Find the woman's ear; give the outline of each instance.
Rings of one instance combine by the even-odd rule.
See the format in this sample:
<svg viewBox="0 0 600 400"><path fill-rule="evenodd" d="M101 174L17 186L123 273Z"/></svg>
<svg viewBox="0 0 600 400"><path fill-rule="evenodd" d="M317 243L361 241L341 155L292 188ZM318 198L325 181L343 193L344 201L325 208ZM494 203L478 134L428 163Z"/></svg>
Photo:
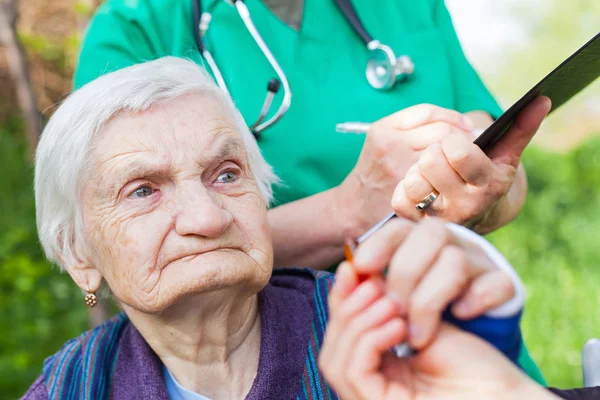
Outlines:
<svg viewBox="0 0 600 400"><path fill-rule="evenodd" d="M102 280L102 275L100 271L91 261L80 245L80 241L74 239L71 244L72 256L69 260L61 260L64 267L76 284L85 292L94 293L99 290Z"/></svg>

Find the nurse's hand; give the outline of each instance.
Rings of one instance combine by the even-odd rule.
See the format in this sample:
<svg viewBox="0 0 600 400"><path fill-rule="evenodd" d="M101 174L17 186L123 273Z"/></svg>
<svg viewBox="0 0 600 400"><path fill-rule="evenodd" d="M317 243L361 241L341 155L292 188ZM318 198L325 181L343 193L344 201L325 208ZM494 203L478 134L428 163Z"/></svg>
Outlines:
<svg viewBox="0 0 600 400"><path fill-rule="evenodd" d="M438 143L434 143L421 153L418 160L408 171L393 194L392 205L397 214L415 220L434 215L449 221L469 226L480 233L488 232L511 221L519 212L525 199L526 191L526 181L520 161L521 155L550 109L550 102L547 97L537 99L521 113L511 128L487 155L478 147L472 143L473 138L460 134L447 135ZM433 191L439 193L437 197L423 213L414 207Z"/></svg>
<svg viewBox="0 0 600 400"><path fill-rule="evenodd" d="M398 359L389 350L390 346L403 338L405 329L400 320L392 319L375 328L364 330L358 336L353 348L342 348L343 341L339 338L332 338L324 344L319 361L320 370L334 390L345 400L424 400L445 399L449 400L482 399L507 400L514 399L549 400L558 398L532 381L485 341L444 323L432 344L409 359ZM348 354L343 365L337 361L344 353ZM331 352L331 357L326 352Z"/></svg>
<svg viewBox="0 0 600 400"><path fill-rule="evenodd" d="M471 141L470 133L474 127L471 119L455 111L427 104L421 104L397 112L374 123L368 133L361 153L356 165L339 187L335 188L335 205L336 211L346 224L348 230L342 233L346 236L357 237L390 212L390 200L395 188L404 177L409 168L418 161L421 152L435 143L440 143L446 138L455 134Z"/></svg>
<svg viewBox="0 0 600 400"><path fill-rule="evenodd" d="M405 220L397 219L389 223L358 247L352 267L347 261L338 268L334 285L329 294L329 322L319 357L319 366L326 379L344 400L485 399L550 399L554 397L535 384L503 356L482 340L443 323L432 336L433 321L437 327L441 313L449 302L457 299L452 308L456 315L458 305L469 298L473 313L461 314L466 318L471 318L492 306L503 303L512 296L498 270L492 270L484 257L478 257L473 245L462 245L439 219L424 221L415 226ZM398 359L390 351L391 347L406 340L421 350L410 359ZM427 343L412 343L411 338L413 323L423 332L429 331ZM389 266L386 281L382 279L383 268ZM360 274L372 275L366 282L359 279ZM417 311L418 321L412 318L412 311ZM490 303L482 300L495 299Z"/></svg>
<svg viewBox="0 0 600 400"><path fill-rule="evenodd" d="M337 309L338 298L345 297L344 293L357 292L353 297L360 297L360 293L371 288L373 297L382 298L383 305L372 302L374 310L394 311L408 322L409 330L408 341L411 347L418 350L429 344L436 334L444 311L449 307L453 316L461 320L470 320L493 310L511 300L519 302L522 294L516 287L509 275L495 264L481 244L478 235L463 228L454 231L442 219L432 218L415 224L403 218L398 218L388 222L357 248L351 267L346 263L341 264L336 275L336 288L330 296L330 306L334 316ZM340 323L351 337L353 328L365 329L368 323L356 327L343 321ZM347 277L357 275L371 278L363 285ZM371 322L376 313L366 312L367 320ZM342 320L347 316L347 310L340 312ZM390 310L390 300L395 307Z"/></svg>

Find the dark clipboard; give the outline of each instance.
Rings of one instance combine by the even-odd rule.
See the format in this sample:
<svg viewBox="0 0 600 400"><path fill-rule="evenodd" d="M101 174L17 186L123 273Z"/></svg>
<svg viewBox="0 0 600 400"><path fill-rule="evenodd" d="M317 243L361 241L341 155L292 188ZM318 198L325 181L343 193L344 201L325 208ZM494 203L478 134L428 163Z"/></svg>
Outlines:
<svg viewBox="0 0 600 400"><path fill-rule="evenodd" d="M546 76L488 127L474 142L478 146L486 152L505 134L512 125L519 113L538 96L548 96L552 102L551 113L558 108L600 76L600 32L590 40Z"/></svg>

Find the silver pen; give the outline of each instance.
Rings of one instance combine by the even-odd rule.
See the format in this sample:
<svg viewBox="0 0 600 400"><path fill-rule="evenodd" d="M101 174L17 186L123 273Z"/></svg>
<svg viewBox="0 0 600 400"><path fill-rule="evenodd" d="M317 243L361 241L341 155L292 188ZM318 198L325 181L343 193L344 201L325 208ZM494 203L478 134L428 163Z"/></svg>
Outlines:
<svg viewBox="0 0 600 400"><path fill-rule="evenodd" d="M336 132L342 133L359 134L365 134L369 130L373 123L359 122L345 122L336 124ZM484 131L484 129L478 128L474 128L471 132L474 139L477 139Z"/></svg>
<svg viewBox="0 0 600 400"><path fill-rule="evenodd" d="M336 131L340 133L365 134L368 131L372 124L363 122L346 122L342 123L336 124Z"/></svg>

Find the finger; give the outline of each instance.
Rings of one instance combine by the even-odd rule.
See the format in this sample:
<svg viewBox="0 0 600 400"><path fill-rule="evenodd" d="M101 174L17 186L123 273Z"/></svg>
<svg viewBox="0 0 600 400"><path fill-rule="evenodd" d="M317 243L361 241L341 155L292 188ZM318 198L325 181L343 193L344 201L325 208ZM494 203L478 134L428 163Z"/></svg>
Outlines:
<svg viewBox="0 0 600 400"><path fill-rule="evenodd" d="M398 310L394 302L385 296L382 296L368 307L357 314L343 326L343 330L335 337L328 337L323 349L326 345L329 347L334 339L333 351L328 349L329 353L323 358L323 362L327 364L327 368L329 373L339 380L346 373L349 361L352 357L357 342L362 335L398 316Z"/></svg>
<svg viewBox="0 0 600 400"><path fill-rule="evenodd" d="M335 358L328 355L335 353L335 348L337 345L336 340L330 338L329 335L329 326L318 358L318 364L319 370L323 375L327 381L327 382L337 393L339 398L344 399L358 399L357 394L352 391L351 387L345 384L345 370L339 368L339 364L335 363Z"/></svg>
<svg viewBox="0 0 600 400"><path fill-rule="evenodd" d="M409 300L409 343L416 349L420 349L429 344L437 331L442 314L449 304L458 297L468 286L469 281L474 277L481 274L486 270L470 263L465 251L454 245L445 247L431 269L427 273L412 293Z"/></svg>
<svg viewBox="0 0 600 400"><path fill-rule="evenodd" d="M403 188L396 188L392 197L392 207L397 214L405 216L413 220L418 220L422 219L426 216L435 216L445 209L445 197L441 195L420 171L418 163L411 167L411 173L406 175L399 185ZM438 197L430 205L423 210L417 208L417 204L421 203L432 193ZM435 208L432 204L435 203Z"/></svg>
<svg viewBox="0 0 600 400"><path fill-rule="evenodd" d="M486 154L476 145L470 140L462 135L455 134L447 137L442 141L441 145L443 153L448 162L453 169L466 183L479 187L484 186L490 181L493 164Z"/></svg>
<svg viewBox="0 0 600 400"><path fill-rule="evenodd" d="M515 288L509 276L499 269L482 275L475 279L469 286L465 293L452 305L452 314L458 318L466 320L475 318L502 305L515 296Z"/></svg>
<svg viewBox="0 0 600 400"><path fill-rule="evenodd" d="M409 296L418 283L437 258L444 246L451 242L451 234L440 219L432 218L420 222L412 231L393 256L389 266L386 282L386 289L389 295L394 296L402 310L407 310Z"/></svg>
<svg viewBox="0 0 600 400"><path fill-rule="evenodd" d="M318 357L318 363L319 369L327 381L334 389L342 399L353 399L358 397L348 386L343 383L345 380L345 370L340 368L332 354L336 354L337 341L329 336L329 327L328 327L321 350Z"/></svg>
<svg viewBox="0 0 600 400"><path fill-rule="evenodd" d="M336 356L339 346L339 341L349 323L355 315L366 309L378 299L383 296L384 290L383 280L381 279L371 279L361 284L349 295L342 301L337 304L330 305L329 310L329 319L323 347L321 353L321 358L329 363L340 356Z"/></svg>
<svg viewBox="0 0 600 400"><path fill-rule="evenodd" d="M401 130L409 130L424 125L436 122L445 122L454 126L464 131L469 132L473 129L472 121L467 117L456 111L429 104L420 104L402 110L388 116L383 120L389 123L395 128Z"/></svg>
<svg viewBox="0 0 600 400"><path fill-rule="evenodd" d="M397 185L392 197L391 205L395 213L401 218L407 219L415 222L421 220L425 214L416 209L416 204L423 199L416 201L408 197L403 181ZM413 193L410 197L414 197Z"/></svg>
<svg viewBox="0 0 600 400"><path fill-rule="evenodd" d="M356 341L356 339L366 331L378 326L394 317L399 317L397 305L393 300L386 296L382 295L376 301L356 315L345 325L345 329L340 338L340 348L351 349Z"/></svg>
<svg viewBox="0 0 600 400"><path fill-rule="evenodd" d="M347 362L351 353L354 351L358 338L366 332L386 322L395 317L399 317L399 311L395 302L388 297L383 295L370 306L359 313L345 324L343 330L338 337L338 340L335 363L339 363L338 367L342 369L347 367Z"/></svg>
<svg viewBox="0 0 600 400"><path fill-rule="evenodd" d="M342 324L347 324L354 316L370 306L377 299L385 293L385 287L382 278L372 278L362 283L337 307L331 310L331 317Z"/></svg>
<svg viewBox="0 0 600 400"><path fill-rule="evenodd" d="M379 371L384 357L392 346L401 342L406 337L406 326L403 320L399 318L395 318L382 325L365 333L359 339L351 353L351 357L347 366L347 378L346 382L351 386L354 392L359 394L361 399L369 399L384 398L386 393L392 396L392 393L387 392L390 388L385 376ZM400 398L402 397L388 396L386 397Z"/></svg>
<svg viewBox="0 0 600 400"><path fill-rule="evenodd" d="M405 132L404 137L405 141L410 144L411 148L418 151L425 149L434 143L440 143L445 138L451 135L456 134L464 136L466 138L472 138L471 132L446 122L434 122L411 129Z"/></svg>
<svg viewBox="0 0 600 400"><path fill-rule="evenodd" d="M488 154L489 157L496 162L508 164L516 168L518 164L523 151L529 143L537 131L543 120L551 108L551 103L549 98L541 95L525 108L518 116L509 130L492 148Z"/></svg>
<svg viewBox="0 0 600 400"><path fill-rule="evenodd" d="M387 266L395 251L400 244L408 234L413 227L413 223L403 218L396 218L386 223L385 225L357 248L354 259L353 266L358 274L381 274Z"/></svg>
<svg viewBox="0 0 600 400"><path fill-rule="evenodd" d="M415 209L414 204L416 204L423 200L426 196L435 190L431 183L420 173L418 164L414 164L407 172L404 178L401 182L404 188L404 194L413 204L413 209ZM395 192L392 201L394 204L394 197L396 193Z"/></svg>
<svg viewBox="0 0 600 400"><path fill-rule="evenodd" d="M418 162L419 170L421 174L441 195L437 197L443 197L447 199L459 199L465 196L467 187L466 183L450 165L443 152L440 144L434 144L425 150L421 155ZM433 208L436 211L440 210L440 203L437 198L429 208Z"/></svg>
<svg viewBox="0 0 600 400"><path fill-rule="evenodd" d="M488 112L484 111L470 111L463 114L467 117L470 118L476 128L475 127L473 131L481 129L476 127L489 126L494 120L492 116ZM474 134L474 137L479 136Z"/></svg>
<svg viewBox="0 0 600 400"><path fill-rule="evenodd" d="M330 310L337 309L338 305L352 293L358 285L358 277L351 265L347 262L342 262L338 267L337 271L336 271L334 284L330 291L328 299L328 305Z"/></svg>

